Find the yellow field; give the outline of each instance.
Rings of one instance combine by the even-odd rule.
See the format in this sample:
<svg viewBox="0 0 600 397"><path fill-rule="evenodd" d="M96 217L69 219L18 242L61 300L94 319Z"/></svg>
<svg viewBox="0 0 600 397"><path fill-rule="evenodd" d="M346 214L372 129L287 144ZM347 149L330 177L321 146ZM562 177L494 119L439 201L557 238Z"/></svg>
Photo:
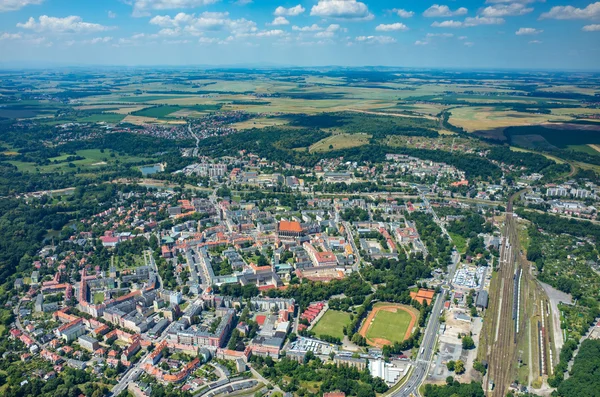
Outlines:
<svg viewBox="0 0 600 397"><path fill-rule="evenodd" d="M366 114L375 115L387 116L396 117L415 118L419 119L423 118L431 120L438 120L434 117L425 115L421 116L399 113L385 112L381 112L365 110L351 109L347 109L350 111L358 113L362 113Z"/></svg>
<svg viewBox="0 0 600 397"><path fill-rule="evenodd" d="M551 121L568 121L572 119L567 116L534 114L522 113L511 111L496 110L491 107L459 107L451 110L451 116L449 120L451 124L462 128L469 132L491 130L513 126L519 126L536 125Z"/></svg>
<svg viewBox="0 0 600 397"><path fill-rule="evenodd" d="M347 134L344 133L340 134L334 135L321 140L310 146L309 151L312 152L325 152L333 150L338 150L347 148L356 147L368 144L371 135L359 133L360 134Z"/></svg>
<svg viewBox="0 0 600 397"><path fill-rule="evenodd" d="M126 107L121 107L117 109L109 111L111 112L109 113L126 114L124 115L130 114L137 111L142 110L148 107L149 106L124 106Z"/></svg>
<svg viewBox="0 0 600 397"><path fill-rule="evenodd" d="M549 92L572 93L577 93L587 95L594 95L600 92L596 89L579 87L570 85L563 85L559 86L555 86L545 87L538 90L540 91Z"/></svg>
<svg viewBox="0 0 600 397"><path fill-rule="evenodd" d="M427 115L432 115L434 116L440 113L448 107L444 105L430 104L412 104L408 103L403 106L406 108L401 108L401 110L412 111L410 112L421 113Z"/></svg>
<svg viewBox="0 0 600 397"><path fill-rule="evenodd" d="M231 125L236 129L241 130L256 128L262 128L274 126L284 125L288 123L288 120L280 118L268 117L262 118L256 118L237 123Z"/></svg>
<svg viewBox="0 0 600 397"><path fill-rule="evenodd" d="M594 144L589 144L587 145L596 151L600 153L600 145Z"/></svg>
<svg viewBox="0 0 600 397"><path fill-rule="evenodd" d="M576 116L587 115L600 114L600 109L588 108L561 108L557 109L552 109L552 114L567 116L570 115Z"/></svg>
<svg viewBox="0 0 600 397"><path fill-rule="evenodd" d="M186 124L186 120L169 120L167 121L163 120L159 120L156 118L140 116L128 115L121 121L124 123L128 123L137 125L152 124Z"/></svg>

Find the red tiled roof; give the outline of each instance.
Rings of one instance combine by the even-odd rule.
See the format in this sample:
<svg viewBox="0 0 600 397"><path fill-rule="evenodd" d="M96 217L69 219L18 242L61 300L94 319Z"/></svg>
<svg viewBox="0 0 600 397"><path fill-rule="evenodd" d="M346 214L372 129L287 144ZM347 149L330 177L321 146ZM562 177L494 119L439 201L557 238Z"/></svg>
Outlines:
<svg viewBox="0 0 600 397"><path fill-rule="evenodd" d="M299 222L293 221L281 221L279 224L279 231L296 232L302 232L302 228Z"/></svg>

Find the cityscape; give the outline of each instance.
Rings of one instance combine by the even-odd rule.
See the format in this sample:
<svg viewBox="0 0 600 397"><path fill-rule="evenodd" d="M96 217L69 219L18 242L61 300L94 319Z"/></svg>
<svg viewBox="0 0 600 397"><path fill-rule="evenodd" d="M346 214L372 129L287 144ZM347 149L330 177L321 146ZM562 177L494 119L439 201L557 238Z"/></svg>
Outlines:
<svg viewBox="0 0 600 397"><path fill-rule="evenodd" d="M320 0L275 4L259 0L113 0L86 6L67 0L5 0L0 7L0 101L0 395L11 397L262 397L593 397L600 396L600 255L600 74L598 64L600 3L515 0L466 1L447 5L388 1ZM546 40L562 50L565 37L573 42L570 55L550 63ZM516 56L509 67L500 59L509 47ZM490 54L485 41L502 43L496 54ZM514 43L512 36L530 38L529 43ZM427 52L432 46L440 51L433 59Z"/></svg>

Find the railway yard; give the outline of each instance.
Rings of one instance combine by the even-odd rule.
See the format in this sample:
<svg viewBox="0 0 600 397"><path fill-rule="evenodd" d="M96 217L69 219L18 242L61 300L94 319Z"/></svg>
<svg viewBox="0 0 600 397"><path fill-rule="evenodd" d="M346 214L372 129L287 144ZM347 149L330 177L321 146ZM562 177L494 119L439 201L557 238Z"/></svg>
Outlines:
<svg viewBox="0 0 600 397"><path fill-rule="evenodd" d="M520 391L529 391L532 387L539 389L552 371L557 355L554 349L550 305L546 294L532 273L532 269L520 247L518 222L512 211L513 203L519 192L509 198L500 253L499 269L490 289L490 305L485 315L489 320L484 322L479 358L488 362L489 368L484 386L488 396L505 396L509 390Z"/></svg>

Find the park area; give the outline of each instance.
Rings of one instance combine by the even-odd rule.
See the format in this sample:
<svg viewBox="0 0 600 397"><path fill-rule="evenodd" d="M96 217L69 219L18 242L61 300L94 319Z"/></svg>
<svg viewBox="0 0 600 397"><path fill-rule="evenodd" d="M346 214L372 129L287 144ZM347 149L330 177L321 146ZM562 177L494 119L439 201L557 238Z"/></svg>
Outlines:
<svg viewBox="0 0 600 397"><path fill-rule="evenodd" d="M418 311L410 306L388 303L376 303L364 322L360 330L360 335L366 338L369 345L381 348L386 345L390 345L396 342L401 342L409 338L416 323L419 315Z"/></svg>
<svg viewBox="0 0 600 397"><path fill-rule="evenodd" d="M338 338L341 340L344 339L343 328L351 323L350 314L345 312L333 310L328 310L311 330L316 336L327 335Z"/></svg>

